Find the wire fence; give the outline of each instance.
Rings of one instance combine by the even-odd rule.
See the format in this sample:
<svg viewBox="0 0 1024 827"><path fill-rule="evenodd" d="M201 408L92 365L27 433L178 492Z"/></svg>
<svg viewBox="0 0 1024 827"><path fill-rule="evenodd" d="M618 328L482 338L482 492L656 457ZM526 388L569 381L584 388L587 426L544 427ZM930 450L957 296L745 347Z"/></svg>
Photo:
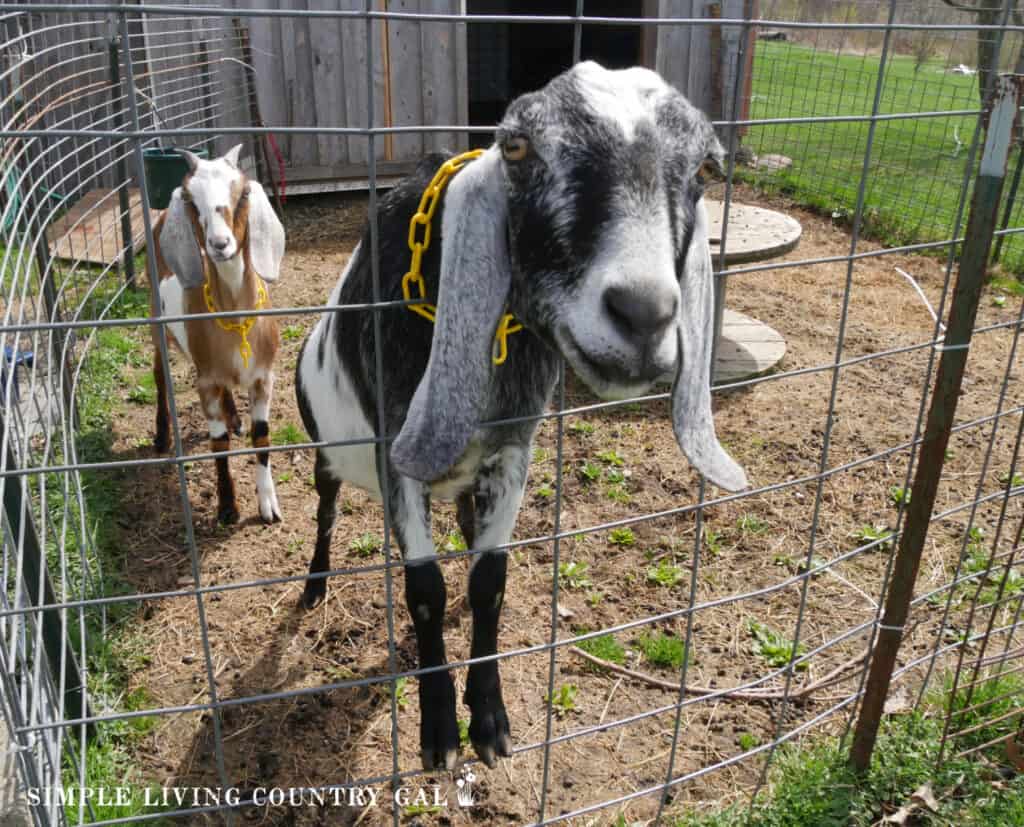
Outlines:
<svg viewBox="0 0 1024 827"><path fill-rule="evenodd" d="M1021 40L1018 32L979 32L963 29L932 30L922 27L894 33L878 110L883 114L932 112L936 116L879 123L868 181L867 208L860 221L865 234L893 245L945 240L953 231L960 188L968 163L970 138L980 105L986 52L998 48L1000 71L1021 71ZM838 115L868 115L884 36L881 30L851 30L840 27L809 30L764 29L758 44L750 111L753 119L814 118ZM853 213L868 124L860 121L838 122L826 120L800 124L784 123L751 128L744 142L750 152L741 171L763 188L779 190L849 226ZM772 20L813 20L838 23L885 22L886 3L808 3L764 2L762 16ZM901 3L894 22L910 24L956 25L999 22L1000 3L947 4L941 0ZM1004 192L999 229L1021 224L1016 187L1008 184ZM1012 272L1021 272L1021 250L1017 238L1007 238L996 256ZM1019 143L1012 163L1014 180L1019 160Z"/></svg>
<svg viewBox="0 0 1024 827"><path fill-rule="evenodd" d="M996 758L1017 732L1024 693L1021 436L1024 431L1019 347L1024 309L1016 279L980 284L993 239L1007 271L1019 270L1021 217L1012 189L1020 143L987 184L981 159L994 150L993 90L1014 97L992 71L983 107L976 74L951 74L951 64L978 70L978 35L999 70L1015 68L1024 30L1011 0L986 17L934 3L744 3L711 11L702 3L639 5L625 17L592 0L539 8L390 1L251 4L222 9L143 4L0 3L0 154L2 158L0 460L4 542L0 661L5 721L35 824L263 819L266 824L405 823L673 823L717 805L751 806L791 743L828 736L870 757L872 721L944 698L943 760L984 750ZM514 743L513 757L491 771L469 756L454 775L419 770L416 649L399 595L404 570L386 512L354 489L343 489L327 603L309 614L295 610L315 537L312 441L301 430L290 381L298 352L386 187L403 171L406 135L425 136L414 150L486 140L494 123L473 123L474 101L419 82L450 58L446 83L489 88L458 69L507 52L501 43L543 41L546 27L571 38L560 62L621 57L623 48L664 69L673 32L693 31L693 42L734 44L719 83L717 130L729 152L726 181L711 190L725 212L716 264L726 306L767 322L786 339L787 357L773 372L718 381L718 431L753 479L752 490L727 496L704 484L676 450L664 394L599 403L571 375L562 377L539 427L526 496L509 554L509 581L498 651ZM254 450L206 451L206 418L191 388L188 361L159 346L156 359L171 378L172 454L154 454L150 289L142 275L154 244L143 151L182 145L218 154L242 140L246 170L275 193L289 237L283 277L271 293L283 328L270 447L285 523L217 526L213 462L255 463ZM767 262L728 262L729 215L740 205L769 205L800 217L804 234L796 249ZM459 686L471 661L461 604L471 558L450 508L437 506L434 533L452 600L445 635ZM287 198L289 179L300 193L365 185L367 192ZM406 312L385 301L345 313ZM255 497L239 490L242 514L255 514Z"/></svg>

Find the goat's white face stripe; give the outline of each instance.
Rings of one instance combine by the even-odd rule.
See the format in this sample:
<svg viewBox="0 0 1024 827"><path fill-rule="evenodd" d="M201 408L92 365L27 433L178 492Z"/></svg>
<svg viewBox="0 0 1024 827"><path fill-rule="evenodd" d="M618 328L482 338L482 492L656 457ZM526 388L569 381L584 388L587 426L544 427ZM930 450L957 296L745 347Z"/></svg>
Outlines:
<svg viewBox="0 0 1024 827"><path fill-rule="evenodd" d="M667 326L657 337L646 342L642 351L609 321L604 303L610 289L624 289L634 296L679 309L679 286L676 278L667 207L660 203L645 214L639 212L620 219L606 232L590 269L580 285L575 300L567 305L562 316L563 324L556 328L554 336L575 370L596 392L617 398L644 393L651 383L651 372L656 370L663 375L672 371L678 360L678 336L676 323ZM589 361L597 359L603 365L616 365L625 380L612 385L594 369ZM632 376L634 365L646 365L646 374Z"/></svg>
<svg viewBox="0 0 1024 827"><path fill-rule="evenodd" d="M608 71L593 63L587 62L578 65L575 75L577 86L590 108L601 116L615 121L622 129L628 143L633 140L637 123L642 120L650 121L656 99L668 91L668 87L657 74L649 70L637 67L622 70Z"/></svg>
<svg viewBox="0 0 1024 827"><path fill-rule="evenodd" d="M230 214L235 205L233 193L241 180L241 173L222 158L212 161L200 161L190 178L187 187L193 204L198 212L200 223L206 237L206 251L213 262L225 261L239 252L233 229L223 215Z"/></svg>

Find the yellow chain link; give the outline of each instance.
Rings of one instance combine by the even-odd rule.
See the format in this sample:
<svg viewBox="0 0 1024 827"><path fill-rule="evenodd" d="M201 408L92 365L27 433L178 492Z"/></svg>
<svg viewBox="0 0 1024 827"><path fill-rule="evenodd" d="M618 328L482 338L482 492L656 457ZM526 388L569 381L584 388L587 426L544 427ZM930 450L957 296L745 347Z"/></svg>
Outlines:
<svg viewBox="0 0 1024 827"><path fill-rule="evenodd" d="M484 150L473 150L451 158L440 167L423 194L417 211L409 222L408 245L412 254L410 268L403 278L402 287L404 300L411 301L415 298L422 300L426 298L426 286L421 271L423 253L428 249L431 238L431 225L440 197L451 178L467 163L483 154ZM523 329L523 325L514 321L514 314L505 313L497 326L491 359L495 365L501 365L506 361L508 354L507 336ZM434 323L436 316L436 306L422 301L408 306L410 310ZM417 239L417 227L423 227L422 238ZM412 285L417 286L418 296L412 296Z"/></svg>
<svg viewBox="0 0 1024 827"><path fill-rule="evenodd" d="M244 317L237 321L218 318L214 320L220 328L229 332L238 332L241 337L239 352L244 366L247 370L253 351L248 339L248 335L256 321L256 317ZM218 312L212 296L209 274L203 288L204 297L207 308L210 313ZM254 309L258 310L263 308L267 301L267 294L262 280L257 276L257 301Z"/></svg>

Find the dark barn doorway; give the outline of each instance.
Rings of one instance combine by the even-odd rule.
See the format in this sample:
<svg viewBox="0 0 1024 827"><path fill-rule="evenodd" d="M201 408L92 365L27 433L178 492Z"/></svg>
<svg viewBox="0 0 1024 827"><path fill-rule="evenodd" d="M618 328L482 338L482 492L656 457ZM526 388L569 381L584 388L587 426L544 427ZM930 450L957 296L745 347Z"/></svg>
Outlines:
<svg viewBox="0 0 1024 827"><path fill-rule="evenodd" d="M471 23L467 28L468 48L469 124L489 127L499 121L509 101L521 94L541 87L572 64L574 26L570 24L522 23ZM638 25L584 25L582 31L581 57L596 60L609 68L621 68L646 64L645 27ZM522 16L531 15L555 16L574 15L576 0L467 0L468 15L493 14ZM586 0L586 16L638 18L643 16L644 0ZM470 141L472 146L488 146L491 140L489 135L473 134Z"/></svg>

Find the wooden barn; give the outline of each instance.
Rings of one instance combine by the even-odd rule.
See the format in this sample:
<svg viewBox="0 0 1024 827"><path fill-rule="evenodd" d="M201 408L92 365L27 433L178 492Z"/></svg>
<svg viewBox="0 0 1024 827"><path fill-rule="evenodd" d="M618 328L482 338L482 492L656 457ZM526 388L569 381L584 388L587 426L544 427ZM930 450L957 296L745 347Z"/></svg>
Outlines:
<svg viewBox="0 0 1024 827"><path fill-rule="evenodd" d="M241 140L249 144L245 153L262 182L292 195L367 186L370 140L365 134L287 133L286 128L413 127L408 132L380 135L373 140L378 182L388 183L406 172L424 152L486 144L490 135L454 129L421 133L415 127L492 127L512 97L541 86L573 62L574 24L539 22L529 17L574 15L578 0L375 0L375 9L410 17L364 18L365 0L230 0L238 14L209 15L209 0L181 0L158 11L110 13L99 0L83 0L75 13L53 11L39 0L27 0L24 11L0 21L7 45L0 55L0 122L8 129L78 130L95 124L100 111L104 129L128 130L136 117L140 130L200 130L200 134L153 136L143 147L203 146L217 154ZM747 49L739 48L743 27L712 22L754 17L757 0L584 0L585 17L659 19L660 24L583 24L580 54L611 67L642 65L655 68L714 119L729 118L740 52L748 61L743 77L749 82L756 27L749 27ZM10 166L0 200L26 201L22 216L32 216L31 170L45 170L42 192L69 208L62 223L48 228L53 256L107 263L143 240L137 162L133 143L72 134L53 140L30 140ZM417 20L417 14L458 16L455 20ZM473 20L481 15L505 16L504 22ZM247 131L255 126L271 129L266 137ZM708 20L700 24L670 23L682 19ZM267 17L244 13L253 9L271 12Z"/></svg>
<svg viewBox="0 0 1024 827"><path fill-rule="evenodd" d="M572 63L574 26L566 23L471 22L475 15L566 16L574 14L577 0L380 0L379 7L392 12L465 15L467 22L390 19L374 21L372 34L374 126L491 126L499 119L507 103L518 94L537 88ZM261 119L270 126L363 127L369 125L367 85L367 27L364 19L255 17L246 19ZM583 25L581 55L612 67L643 65L656 69L714 119L725 119L730 112L741 34L739 25ZM365 136L321 135L276 136L271 166L282 166L289 193L308 192L365 185L369 144ZM737 19L754 12L752 0L585 0L584 14L592 17ZM405 171L422 153L439 148L455 149L489 142L488 135L454 132L388 134L375 140L378 175L385 179ZM255 4L261 8L359 11L363 0L264 0ZM745 55L753 57L753 28Z"/></svg>

